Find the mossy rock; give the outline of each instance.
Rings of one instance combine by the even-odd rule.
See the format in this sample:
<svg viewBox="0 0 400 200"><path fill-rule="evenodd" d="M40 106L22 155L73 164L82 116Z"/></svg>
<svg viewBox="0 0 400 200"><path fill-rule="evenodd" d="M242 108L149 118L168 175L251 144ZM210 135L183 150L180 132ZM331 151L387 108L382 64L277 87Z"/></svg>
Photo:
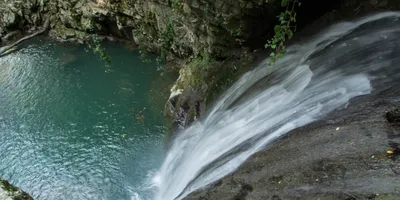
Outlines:
<svg viewBox="0 0 400 200"><path fill-rule="evenodd" d="M0 179L0 199L3 200L33 200L33 199L30 195L18 188L12 185L7 181L2 179Z"/></svg>
<svg viewBox="0 0 400 200"><path fill-rule="evenodd" d="M88 38L89 34L85 32L79 31L61 26L55 26L49 33L50 37L62 41L73 41L82 43L84 41Z"/></svg>

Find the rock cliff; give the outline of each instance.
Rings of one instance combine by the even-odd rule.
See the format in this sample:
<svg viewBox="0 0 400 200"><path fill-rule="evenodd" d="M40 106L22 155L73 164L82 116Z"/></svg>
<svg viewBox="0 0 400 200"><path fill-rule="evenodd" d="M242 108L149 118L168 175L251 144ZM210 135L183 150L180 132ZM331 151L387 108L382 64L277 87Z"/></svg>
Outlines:
<svg viewBox="0 0 400 200"><path fill-rule="evenodd" d="M134 0L44 0L40 1L34 0L15 1L7 0L1 0L0 5L4 11L0 15L0 36L5 40L10 39L4 34L15 30L26 31L42 23L44 18L51 18L52 28L50 35L60 40L76 39L80 40L92 33L123 38L134 41L144 49L164 55L169 59L177 58L186 59L190 57L197 57L203 54L209 54L216 58L223 59L229 57L239 48L252 45L261 38L266 38L271 27L278 9L276 1L252 0L243 0L237 1L219 0L215 1L205 0L154 0L150 1Z"/></svg>
<svg viewBox="0 0 400 200"><path fill-rule="evenodd" d="M265 151L258 153L245 162L237 171L201 191L196 192L185 199L190 200L286 200L318 200L386 199L391 200L400 199L400 139L400 127L384 117L386 112L391 116L398 114L398 110L393 110L396 106L391 100L398 98L398 89L394 89L380 99L367 97L355 99L345 113L336 112L322 120L290 132L288 136L272 145Z"/></svg>

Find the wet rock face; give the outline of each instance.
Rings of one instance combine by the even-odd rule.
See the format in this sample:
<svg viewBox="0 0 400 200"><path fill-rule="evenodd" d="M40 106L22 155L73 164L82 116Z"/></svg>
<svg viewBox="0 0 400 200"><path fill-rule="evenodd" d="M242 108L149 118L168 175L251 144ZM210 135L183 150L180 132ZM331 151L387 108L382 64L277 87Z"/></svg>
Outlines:
<svg viewBox="0 0 400 200"><path fill-rule="evenodd" d="M397 108L387 112L386 114L386 118L388 122L394 124L399 124L400 126L400 108Z"/></svg>
<svg viewBox="0 0 400 200"><path fill-rule="evenodd" d="M386 111L396 107L392 100L397 99L400 94L398 89L389 94L385 94L379 97L359 97L354 99L346 110L336 111L322 120L291 131L288 135L247 160L237 171L201 191L196 192L188 196L186 200L273 200L281 199L290 200L301 200L320 199L325 200L344 199L400 199L400 127L388 122L385 116ZM249 185L252 189L245 192L241 189L243 185Z"/></svg>
<svg viewBox="0 0 400 200"><path fill-rule="evenodd" d="M392 160L396 160L400 163L400 140L399 141L400 135L400 131L399 131L389 134L388 136L391 140L389 143L390 149L391 147L390 157ZM392 125L395 129L400 130L400 108L399 106L387 112L386 112L385 116L387 121ZM400 175L400 164L396 167L397 168L393 168L393 171L398 175Z"/></svg>
<svg viewBox="0 0 400 200"><path fill-rule="evenodd" d="M0 179L0 199L3 200L33 200L33 198L31 196L20 189L12 185L7 181L2 179Z"/></svg>

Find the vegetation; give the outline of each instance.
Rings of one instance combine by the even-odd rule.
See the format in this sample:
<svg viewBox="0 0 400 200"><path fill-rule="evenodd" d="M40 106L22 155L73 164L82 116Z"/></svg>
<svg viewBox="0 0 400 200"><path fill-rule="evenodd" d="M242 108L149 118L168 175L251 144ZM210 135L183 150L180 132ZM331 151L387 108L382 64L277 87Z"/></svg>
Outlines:
<svg viewBox="0 0 400 200"><path fill-rule="evenodd" d="M275 63L278 59L283 57L286 53L286 49L285 42L291 39L296 31L297 26L296 25L296 20L297 14L294 9L301 6L301 2L298 0L282 0L281 6L286 8L284 12L280 13L277 17L279 22L274 28L275 35L272 39L268 40L266 44L265 43L265 48L269 48L273 50L272 51L269 56L271 57L269 64Z"/></svg>
<svg viewBox="0 0 400 200"><path fill-rule="evenodd" d="M166 57L173 43L176 36L173 26L172 22L169 22L164 29L161 28L153 30L158 33L158 38L157 43L158 41L161 45L159 53L160 54L156 57L156 61L158 66L158 70L162 70L163 68L162 64ZM154 42L150 39L151 37L146 36L145 28L146 24L139 24L137 28L134 33L134 36L138 39L139 43L139 57L143 62L151 64L152 60L149 55L149 47L144 44L150 44ZM148 13L149 19L156 21L154 13ZM174 6L178 8L180 4L178 0L174 0L172 6Z"/></svg>
<svg viewBox="0 0 400 200"><path fill-rule="evenodd" d="M109 72L111 72L111 59L105 48L101 45L101 38L98 36L94 36L90 42L88 42L87 46L89 50L90 50L96 55L100 58L99 59L105 63L106 70L104 71Z"/></svg>
<svg viewBox="0 0 400 200"><path fill-rule="evenodd" d="M175 34L173 27L171 23L169 23L165 29L166 30L161 31L160 36L160 38L162 46L162 54L164 50L165 51L166 51L171 48L172 44L174 40Z"/></svg>
<svg viewBox="0 0 400 200"><path fill-rule="evenodd" d="M192 75L190 85L194 86L197 88L201 86L203 81L207 80L206 77L208 73L206 72L210 69L211 65L210 66L211 59L208 54L204 53L203 54L203 55L191 61L188 65L189 68Z"/></svg>
<svg viewBox="0 0 400 200"><path fill-rule="evenodd" d="M181 4L179 0L173 0L171 1L172 7L175 11L183 12L182 11Z"/></svg>
<svg viewBox="0 0 400 200"><path fill-rule="evenodd" d="M156 59L158 67L158 70L162 70L163 69L162 64L163 61L166 57L168 52L171 48L174 41L174 39L176 35L172 24L170 23L166 26L165 30L160 31L161 50L160 55Z"/></svg>
<svg viewBox="0 0 400 200"><path fill-rule="evenodd" d="M278 20L278 24L274 28L275 35L265 44L265 48L269 48L272 50L269 56L271 57L269 64L275 63L278 59L283 57L286 52L286 42L291 39L296 31L296 20L297 14L295 8L301 6L300 0L281 0L281 6L286 9L277 16ZM160 54L156 59L158 70L162 70L163 68L162 64L170 50L176 36L172 23L168 23L165 29L158 30L159 40L161 44ZM88 48L93 51L93 53L99 56L99 59L105 62L106 71L111 71L110 64L111 64L111 60L108 54L100 44L101 40L97 35L88 44ZM190 64L198 67L192 67L192 72L195 74L203 74L205 70L204 63L209 63L210 59L208 55L202 55ZM148 57L148 52L145 47L139 47L140 59L144 62L148 63L152 60ZM172 0L171 2L172 8L176 11L182 8L179 0ZM142 27L135 31L135 36L141 41L146 40L143 34L139 33L144 28ZM240 28L236 32L237 37L241 35ZM270 0L266 0L267 4Z"/></svg>
<svg viewBox="0 0 400 200"><path fill-rule="evenodd" d="M280 58L284 56L286 52L286 42L292 38L297 29L296 22L297 15L296 8L301 6L301 0L281 0L281 6L286 9L277 16L278 20L277 24L274 28L274 36L265 44L265 48L269 48L272 50L269 55L271 58L268 64L273 64ZM164 30L158 30L159 38L161 45L160 55L156 59L158 65L158 69L161 70L164 68L161 65L162 61L165 59L166 55L170 50L176 36L174 31L173 26L170 22ZM140 57L143 61L147 62L151 62L147 54L146 50L140 49ZM179 11L181 7L179 0L172 0L171 3L172 7L175 11ZM240 36L241 34L240 29L238 29L235 35ZM205 70L200 66L199 66L198 72ZM203 55L197 60L205 60L201 57L209 57ZM208 8L205 8L204 12L208 13ZM192 65L197 64L195 60ZM268 3L268 0L265 1Z"/></svg>

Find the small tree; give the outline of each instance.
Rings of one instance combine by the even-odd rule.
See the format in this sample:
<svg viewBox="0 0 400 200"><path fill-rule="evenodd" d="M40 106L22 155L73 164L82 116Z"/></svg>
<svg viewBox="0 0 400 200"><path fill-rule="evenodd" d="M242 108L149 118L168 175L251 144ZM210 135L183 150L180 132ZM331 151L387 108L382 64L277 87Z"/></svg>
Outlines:
<svg viewBox="0 0 400 200"><path fill-rule="evenodd" d="M286 7L285 11L281 13L277 16L279 23L275 25L274 30L275 34L273 38L267 41L264 48L271 48L272 52L269 55L271 59L268 64L274 64L277 60L285 55L286 51L286 47L285 42L291 39L296 31L297 27L296 22L297 13L295 11L296 6L300 7L302 3L298 0L281 0L281 7Z"/></svg>

